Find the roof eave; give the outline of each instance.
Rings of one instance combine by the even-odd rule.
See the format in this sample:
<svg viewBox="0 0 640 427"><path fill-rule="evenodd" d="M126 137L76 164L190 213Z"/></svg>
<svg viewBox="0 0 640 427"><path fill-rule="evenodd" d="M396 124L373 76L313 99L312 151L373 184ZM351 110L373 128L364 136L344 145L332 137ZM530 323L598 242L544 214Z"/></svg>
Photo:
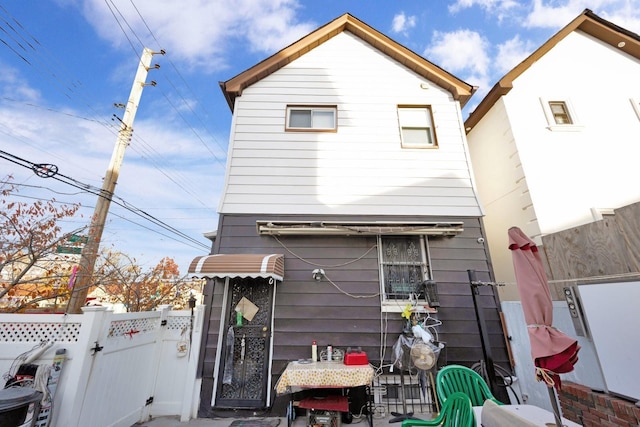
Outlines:
<svg viewBox="0 0 640 427"><path fill-rule="evenodd" d="M232 78L219 84L232 111L236 97L241 96L243 89L253 84L298 58L343 31L348 31L359 37L413 71L449 91L453 97L464 106L475 92L476 88L452 75L419 55L394 41L351 15L344 14L275 54Z"/></svg>
<svg viewBox="0 0 640 427"><path fill-rule="evenodd" d="M640 59L640 36L599 17L589 9L585 9L582 13L548 40L540 47L498 81L477 107L470 115L465 122L465 129L467 133L472 130L497 101L502 96L506 95L513 86L513 81L569 34L576 30L580 30L639 59ZM619 46L619 42L625 42L623 46Z"/></svg>

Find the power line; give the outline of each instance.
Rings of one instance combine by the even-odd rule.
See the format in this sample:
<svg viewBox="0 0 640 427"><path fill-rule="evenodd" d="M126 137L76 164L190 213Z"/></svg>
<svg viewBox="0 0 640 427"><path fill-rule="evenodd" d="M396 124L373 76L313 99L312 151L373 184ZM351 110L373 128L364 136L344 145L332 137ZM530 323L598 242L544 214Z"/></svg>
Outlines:
<svg viewBox="0 0 640 427"><path fill-rule="evenodd" d="M52 178L59 181L103 198L107 198L99 188L86 184L80 182L70 177L59 173L57 166L50 164L37 164L13 155L0 149L0 157L31 170L38 176L44 178ZM134 206L118 196L112 195L112 202L120 206L163 229L172 233L191 243L208 250L210 249L208 246L175 228L167 224L145 211Z"/></svg>
<svg viewBox="0 0 640 427"><path fill-rule="evenodd" d="M185 244L195 249L202 249L199 247L195 247L190 243L182 241L153 229L114 212L110 212L110 214L130 223L176 242ZM0 181L0 184L9 184L24 187L36 188L41 189L45 189L58 194L67 195L75 195L80 194L83 192L69 193L59 192L48 187L16 183L9 181ZM73 202L53 201L46 198L22 195L23 194L12 194L12 197L26 199L42 201L50 201L57 204L73 204ZM60 220L62 221L72 223L78 223L81 221ZM94 208L94 206L83 206L85 208Z"/></svg>
<svg viewBox="0 0 640 427"><path fill-rule="evenodd" d="M33 69L42 75L41 68L54 61L43 62L38 56L43 56L41 52L44 47L37 38L28 32L23 25L4 8L1 9L8 18L2 20L7 28L4 33L15 35L11 39L13 46L7 44L14 54L19 55L25 59L28 64L34 67ZM135 53L137 58L140 58L136 51L133 40L128 35L129 31L141 45L142 41L135 31L112 0L104 0L107 6ZM183 176L172 177L172 173L167 172L161 160L155 160L138 151L142 158L152 161L152 165L188 195L197 199L198 196L188 189L195 187ZM49 67L50 72L46 77L52 78L56 86L62 88L62 92L69 98L76 97L80 94L74 90L82 84L74 80L69 83L64 82L58 77L72 75L67 71L62 72ZM191 130L194 135L213 157L216 162L224 166L224 159L217 156L196 130L191 126L175 104L170 102L169 97L165 95L171 108L175 110L183 121ZM185 106L204 124L202 120L173 83L165 74L170 85L182 100ZM158 41L140 12L134 4L137 13L156 43ZM95 119L96 122L106 127L112 134L117 133L108 123L101 119ZM223 153L227 152L209 132L209 134L218 145ZM133 139L136 143L140 141L139 135L134 135ZM177 74L181 74L171 61L172 66ZM202 205L207 206L204 202L198 200ZM41 66L35 66L35 64L44 64ZM10 25L9 21L15 24ZM204 129L208 131L205 125Z"/></svg>
<svg viewBox="0 0 640 427"><path fill-rule="evenodd" d="M161 73L166 77L168 82L183 102L183 103L199 121L207 131L223 154L226 150L221 146L219 142L208 130L207 126L197 113L191 106L191 104L184 97L170 78L161 69ZM222 164L223 160L218 157L199 134L187 120L174 103L170 100L168 96L163 92L165 99L178 115L194 134L205 148L206 148L216 161ZM132 0L130 2L150 35L157 45L161 50L162 45L150 27L138 8ZM203 104L198 98L196 94L191 88L171 59L167 58L170 64L178 76L189 90L189 91L200 104ZM132 27L116 7L125 24L142 46L142 41L132 28ZM112 13L122 31L131 45L131 41L124 29L113 13Z"/></svg>
<svg viewBox="0 0 640 427"><path fill-rule="evenodd" d="M105 0L105 4L106 4L125 37L129 43L134 53L138 57L139 61L141 59L136 49L131 40L128 36L121 23L119 19L117 18L115 13L111 6L116 10L124 22L126 23L130 30L139 42L140 46L145 46L142 42L137 36L120 11L114 3L110 0Z"/></svg>
<svg viewBox="0 0 640 427"><path fill-rule="evenodd" d="M53 86L58 88L68 98L83 101L88 108L95 113L95 111L76 89L82 86L80 82L73 79L67 82L62 80L61 76L71 76L72 72L61 72L60 67L56 67L55 57L46 53L46 47L3 7L0 7L7 18L1 17L0 29L5 35L1 40L11 51L40 75L53 81ZM138 135L134 135L133 140L141 143L141 149L147 148L148 152L136 150L142 157L150 161L152 165L182 190L206 207L205 203L191 190L195 185L181 184L181 182L189 182L183 177L173 178L163 165L163 161L159 158L154 160L158 153ZM136 51L133 40L128 37L125 26L121 24L122 20L138 42L143 43L112 1L110 7L108 0L104 0L134 51ZM103 197L97 187L89 186L62 174L56 173L54 179L64 182L86 192ZM113 202L163 228L171 228L143 210L137 208L121 199ZM217 163L224 163L207 144L197 131L188 123L187 118L180 114L180 118L184 121L198 139L212 155ZM69 116L96 122L105 127L110 133L116 133L113 126L107 121L98 118L92 119L68 114ZM194 116L199 116L167 75L167 80ZM42 165L43 169L39 171L43 177L52 172L53 165ZM137 12L153 38L158 41L137 8ZM63 114L53 109L25 103L25 105ZM167 100L170 107L179 112L178 107L169 101L169 97L165 94ZM178 69L171 63L175 71L179 75ZM32 169L32 165L21 165ZM15 102L19 102L12 99L4 98ZM220 147L222 152L227 151Z"/></svg>
<svg viewBox="0 0 640 427"><path fill-rule="evenodd" d="M55 108L41 106L33 103L21 101L11 98L5 96L5 97L0 98L8 101L20 104L30 107L39 109L55 113L66 116L100 124L104 124L104 122L96 119L84 117L82 116L54 109Z"/></svg>

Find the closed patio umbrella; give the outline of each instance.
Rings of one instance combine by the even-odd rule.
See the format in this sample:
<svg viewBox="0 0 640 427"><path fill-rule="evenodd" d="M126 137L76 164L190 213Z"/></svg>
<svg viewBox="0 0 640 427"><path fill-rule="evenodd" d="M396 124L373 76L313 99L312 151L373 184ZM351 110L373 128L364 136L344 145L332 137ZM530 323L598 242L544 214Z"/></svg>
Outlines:
<svg viewBox="0 0 640 427"><path fill-rule="evenodd" d="M559 374L571 372L578 359L578 352L580 348L576 340L566 335L552 326L553 318L553 306L545 270L536 244L517 227L513 227L508 230L509 242L509 248L512 252L512 256L517 286L519 291L531 346L531 352L536 372L536 379L546 383L556 419L556 425L561 426L560 412L558 408L555 392L555 388L559 389L561 385Z"/></svg>

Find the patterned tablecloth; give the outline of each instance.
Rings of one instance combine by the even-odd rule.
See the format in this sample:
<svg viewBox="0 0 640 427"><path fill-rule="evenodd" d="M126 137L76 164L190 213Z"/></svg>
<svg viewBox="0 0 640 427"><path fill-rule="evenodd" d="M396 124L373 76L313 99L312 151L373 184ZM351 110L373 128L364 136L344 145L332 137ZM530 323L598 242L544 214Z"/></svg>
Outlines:
<svg viewBox="0 0 640 427"><path fill-rule="evenodd" d="M276 384L276 394L282 394L290 392L296 388L345 388L369 385L373 382L374 370L370 365L345 365L341 362L303 362L295 361L289 363L287 367L280 377Z"/></svg>

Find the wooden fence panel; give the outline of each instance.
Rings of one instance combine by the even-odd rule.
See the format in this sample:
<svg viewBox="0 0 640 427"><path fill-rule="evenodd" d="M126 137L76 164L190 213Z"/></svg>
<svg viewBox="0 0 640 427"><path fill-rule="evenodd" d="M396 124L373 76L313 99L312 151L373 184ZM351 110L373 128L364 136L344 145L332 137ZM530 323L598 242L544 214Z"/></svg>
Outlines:
<svg viewBox="0 0 640 427"><path fill-rule="evenodd" d="M640 271L640 224L638 220L640 213L640 203L614 210L614 215L607 215L602 220L543 236L542 240L550 275L548 280L560 282L552 287L556 290L575 281L586 282L590 278L608 276L631 275Z"/></svg>
<svg viewBox="0 0 640 427"><path fill-rule="evenodd" d="M640 204L634 204L615 210L615 217L621 237L624 241L627 250L625 252L631 271L640 271Z"/></svg>

